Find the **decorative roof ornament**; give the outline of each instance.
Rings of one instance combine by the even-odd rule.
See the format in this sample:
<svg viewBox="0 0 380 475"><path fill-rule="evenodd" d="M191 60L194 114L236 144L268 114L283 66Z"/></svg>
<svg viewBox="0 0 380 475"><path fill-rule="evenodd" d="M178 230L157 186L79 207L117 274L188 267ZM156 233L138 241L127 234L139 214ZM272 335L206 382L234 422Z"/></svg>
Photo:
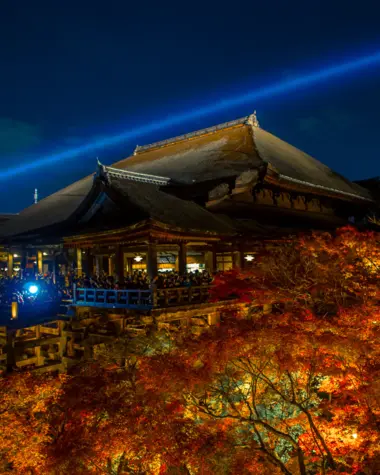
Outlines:
<svg viewBox="0 0 380 475"><path fill-rule="evenodd" d="M247 123L251 125L252 126L260 128L260 126L259 122L257 118L257 116L256 109L248 118Z"/></svg>
<svg viewBox="0 0 380 475"><path fill-rule="evenodd" d="M136 156L138 152L139 148L139 144L138 146L137 144L134 150L133 155Z"/></svg>
<svg viewBox="0 0 380 475"><path fill-rule="evenodd" d="M112 178L124 179L136 182L147 183L153 184L161 186L165 186L169 184L171 180L167 177L135 172L130 170L120 169L103 165L97 158L97 171L95 175L94 179L99 178L103 179L106 183L110 183Z"/></svg>
<svg viewBox="0 0 380 475"><path fill-rule="evenodd" d="M109 182L109 179L106 167L99 161L98 156L97 159L97 171L95 175L94 179L98 178L102 178L103 179L107 182Z"/></svg>
<svg viewBox="0 0 380 475"><path fill-rule="evenodd" d="M34 193L34 204L37 204L38 202L38 190L39 189L35 188Z"/></svg>

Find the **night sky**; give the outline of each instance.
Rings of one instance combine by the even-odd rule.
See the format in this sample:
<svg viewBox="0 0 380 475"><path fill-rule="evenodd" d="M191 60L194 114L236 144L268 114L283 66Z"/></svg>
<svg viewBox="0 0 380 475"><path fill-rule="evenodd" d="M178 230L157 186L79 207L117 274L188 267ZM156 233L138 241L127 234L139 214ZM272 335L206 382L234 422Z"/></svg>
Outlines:
<svg viewBox="0 0 380 475"><path fill-rule="evenodd" d="M375 1L348 2L344 0L315 1L295 0L259 1L140 1L59 1L1 0L0 8L0 171L31 161L45 155L77 146L102 136L115 133L236 94L348 59L380 50L380 4ZM262 127L307 152L352 180L380 175L379 133L380 129L380 66L294 92L244 105L129 141L120 146L96 151L0 182L0 212L17 212L32 203L35 186L43 197L94 171L97 155L106 165L131 154L136 144L141 145L248 115L256 109Z"/></svg>

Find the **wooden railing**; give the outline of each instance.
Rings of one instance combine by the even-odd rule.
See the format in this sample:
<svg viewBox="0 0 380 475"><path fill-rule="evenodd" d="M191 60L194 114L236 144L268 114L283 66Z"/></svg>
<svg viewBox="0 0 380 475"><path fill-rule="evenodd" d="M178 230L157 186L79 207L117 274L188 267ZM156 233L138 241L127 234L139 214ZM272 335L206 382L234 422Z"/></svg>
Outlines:
<svg viewBox="0 0 380 475"><path fill-rule="evenodd" d="M105 308L126 308L148 310L155 307L165 307L203 303L208 302L210 286L193 286L189 287L184 287L148 290L133 289L119 290L92 288L74 288L72 305Z"/></svg>
<svg viewBox="0 0 380 475"><path fill-rule="evenodd" d="M155 296L156 306L161 307L175 306L195 304L204 303L209 300L210 290L210 286L196 286L161 289L155 290Z"/></svg>
<svg viewBox="0 0 380 475"><path fill-rule="evenodd" d="M149 309L153 307L152 293L151 290L117 290L93 288L74 288L72 305L77 306L89 306L103 308L124 308Z"/></svg>

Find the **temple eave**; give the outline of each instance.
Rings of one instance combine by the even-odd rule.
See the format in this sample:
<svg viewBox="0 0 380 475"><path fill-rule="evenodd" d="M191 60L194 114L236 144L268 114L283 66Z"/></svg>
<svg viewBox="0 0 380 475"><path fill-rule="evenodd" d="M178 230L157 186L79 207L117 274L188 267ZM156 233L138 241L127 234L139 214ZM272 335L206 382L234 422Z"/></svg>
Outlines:
<svg viewBox="0 0 380 475"><path fill-rule="evenodd" d="M353 201L373 203L372 199L363 197L355 194L329 188L321 185L317 185L288 177L280 174L276 176L268 174L264 178L264 182L278 187L292 191L296 191L326 197L338 199L351 202Z"/></svg>
<svg viewBox="0 0 380 475"><path fill-rule="evenodd" d="M79 246L90 247L101 242L115 242L120 243L134 241L143 241L146 239L150 239L184 241L193 240L216 242L222 240L222 235L215 232L195 230L191 231L168 225L159 221L148 219L130 226L111 230L73 235L64 237L64 244L66 247ZM234 235L232 233L225 233L225 237Z"/></svg>

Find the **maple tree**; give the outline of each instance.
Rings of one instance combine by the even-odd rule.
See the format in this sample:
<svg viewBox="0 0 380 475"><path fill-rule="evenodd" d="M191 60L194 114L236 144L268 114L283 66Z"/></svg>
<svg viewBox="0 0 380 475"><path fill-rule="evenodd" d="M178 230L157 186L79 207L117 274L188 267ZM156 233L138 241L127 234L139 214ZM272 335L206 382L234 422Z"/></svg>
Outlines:
<svg viewBox="0 0 380 475"><path fill-rule="evenodd" d="M316 233L295 238L270 249L263 247L250 270L224 273L215 280L214 300L233 296L235 300L226 303L221 323L198 337L184 333L178 340L164 333L133 340L119 338L105 347L104 353L60 376L17 374L0 380L0 457L3 463L0 473L59 474L70 473L137 474L158 473L185 474L329 474L340 473L375 474L379 472L380 455L379 416L380 411L379 322L379 275L380 258L379 235L344 227L335 234ZM263 312L263 305L271 304L273 309Z"/></svg>
<svg viewBox="0 0 380 475"><path fill-rule="evenodd" d="M379 269L380 259L379 236L374 233L361 233L352 228L344 228L334 236L327 233L315 233L257 255L257 266L246 272L233 271L220 276L215 292L216 300L231 295L245 302L249 320L241 320L235 308L219 327L195 341L188 341L173 353L166 355L164 362L156 356L143 363L142 376L150 380L151 390L159 384L159 391L177 396L193 417L224 431L226 435L218 445L225 443L225 450L234 450L234 473L259 473L274 470L284 473L376 473L379 469L379 332ZM268 315L261 310L264 303L273 305L273 311ZM156 374L161 374L160 382L153 380ZM237 469L236 460L242 461Z"/></svg>

